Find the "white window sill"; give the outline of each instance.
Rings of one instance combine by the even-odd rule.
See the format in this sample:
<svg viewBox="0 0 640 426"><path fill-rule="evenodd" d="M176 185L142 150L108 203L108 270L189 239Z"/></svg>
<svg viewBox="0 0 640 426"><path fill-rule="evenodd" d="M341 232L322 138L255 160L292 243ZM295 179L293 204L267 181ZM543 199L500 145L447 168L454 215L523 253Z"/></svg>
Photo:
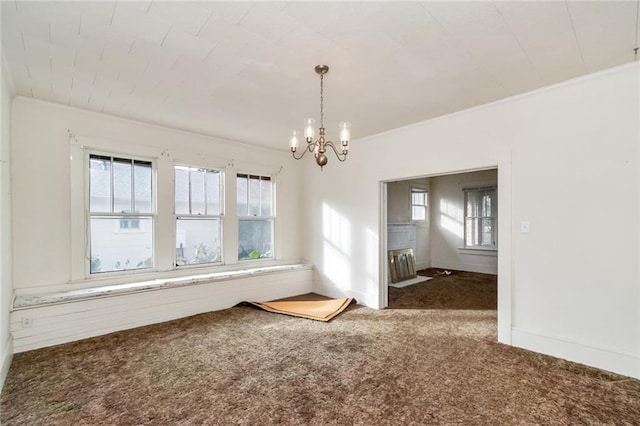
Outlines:
<svg viewBox="0 0 640 426"><path fill-rule="evenodd" d="M490 248L470 247L461 247L457 249L461 254L465 254L474 255L484 256L497 257L499 251L495 248Z"/></svg>
<svg viewBox="0 0 640 426"><path fill-rule="evenodd" d="M89 288L67 291L46 293L16 296L13 302L13 310L19 310L31 308L113 296L155 290L173 288L244 278L262 274L275 273L287 271L313 269L313 265L309 263L300 262L289 264L269 266L244 267L236 269L218 272L167 278Z"/></svg>

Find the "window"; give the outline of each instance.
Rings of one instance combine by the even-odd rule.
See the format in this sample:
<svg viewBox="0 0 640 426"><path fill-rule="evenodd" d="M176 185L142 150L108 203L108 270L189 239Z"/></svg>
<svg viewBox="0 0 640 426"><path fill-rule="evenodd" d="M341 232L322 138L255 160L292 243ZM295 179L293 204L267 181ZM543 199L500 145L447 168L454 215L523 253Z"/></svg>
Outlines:
<svg viewBox="0 0 640 426"><path fill-rule="evenodd" d="M497 248L496 235L497 204L496 187L465 189L465 247L470 247L494 249Z"/></svg>
<svg viewBox="0 0 640 426"><path fill-rule="evenodd" d="M134 231L134 232L139 230L140 228L140 223L139 219L121 219L119 225L119 229L121 232Z"/></svg>
<svg viewBox="0 0 640 426"><path fill-rule="evenodd" d="M248 259L273 258L273 229L274 219L273 196L273 185L270 177L244 174L237 174L237 212L239 220L238 233L238 260Z"/></svg>
<svg viewBox="0 0 640 426"><path fill-rule="evenodd" d="M89 269L91 274L124 270L146 269L154 267L153 238L153 228L154 220L152 186L152 162L111 156L89 154L89 238L90 262Z"/></svg>
<svg viewBox="0 0 640 426"><path fill-rule="evenodd" d="M220 170L180 166L175 166L174 171L176 230L176 267L192 265L222 262L222 245L221 241L222 215L222 182Z"/></svg>
<svg viewBox="0 0 640 426"><path fill-rule="evenodd" d="M411 188L411 216L412 221L426 221L427 215L427 202L428 194L425 189Z"/></svg>

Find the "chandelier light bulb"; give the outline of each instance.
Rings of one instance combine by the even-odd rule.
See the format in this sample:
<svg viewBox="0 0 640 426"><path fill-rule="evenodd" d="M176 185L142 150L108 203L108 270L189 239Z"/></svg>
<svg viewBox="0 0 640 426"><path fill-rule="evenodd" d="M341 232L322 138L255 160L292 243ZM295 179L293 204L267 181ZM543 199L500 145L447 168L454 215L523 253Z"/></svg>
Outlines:
<svg viewBox="0 0 640 426"><path fill-rule="evenodd" d="M351 123L347 122L342 122L339 124L340 140L343 144L343 145L348 144L348 143L350 139L350 131Z"/></svg>
<svg viewBox="0 0 640 426"><path fill-rule="evenodd" d="M304 129L305 135L307 142L312 142L313 139L315 135L315 119L311 118L307 118L304 122L305 125Z"/></svg>
<svg viewBox="0 0 640 426"><path fill-rule="evenodd" d="M292 131L292 135L290 139L290 149L294 152L296 151L298 147L298 143L297 132L298 131L294 130Z"/></svg>

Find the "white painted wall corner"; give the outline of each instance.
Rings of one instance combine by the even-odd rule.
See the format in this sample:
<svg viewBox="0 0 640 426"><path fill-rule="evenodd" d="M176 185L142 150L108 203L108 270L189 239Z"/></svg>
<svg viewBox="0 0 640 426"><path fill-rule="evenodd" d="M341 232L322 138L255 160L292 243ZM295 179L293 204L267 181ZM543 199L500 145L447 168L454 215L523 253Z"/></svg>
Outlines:
<svg viewBox="0 0 640 426"><path fill-rule="evenodd" d="M313 283L313 292L319 294L329 297L336 298L349 297L354 298L357 303L374 309L379 309L382 307L378 305L378 299L377 295L356 291L349 289L343 289L328 283L320 279L315 279Z"/></svg>

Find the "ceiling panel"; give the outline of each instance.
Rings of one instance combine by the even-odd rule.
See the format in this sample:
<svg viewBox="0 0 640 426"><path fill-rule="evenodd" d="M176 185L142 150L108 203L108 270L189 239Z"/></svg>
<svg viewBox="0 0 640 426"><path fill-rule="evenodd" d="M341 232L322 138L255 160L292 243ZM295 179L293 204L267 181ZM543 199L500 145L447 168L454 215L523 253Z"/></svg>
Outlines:
<svg viewBox="0 0 640 426"><path fill-rule="evenodd" d="M571 2L567 3L586 66L590 73L633 60L633 51L636 42L637 2L621 1L623 2Z"/></svg>
<svg viewBox="0 0 640 426"><path fill-rule="evenodd" d="M331 137L339 121L350 119L355 139L524 92L591 72L632 61L637 41L637 1L540 2L536 1L412 2L176 2L154 1L130 2L100 1L49 2L2 1L2 48L18 94L211 135L286 150L290 128L300 128L304 117L319 116L319 78L312 68L321 62L331 66L325 78L326 126Z"/></svg>
<svg viewBox="0 0 640 426"><path fill-rule="evenodd" d="M173 27L186 32L192 35L197 35L212 14L211 10L207 9L197 2L155 2L146 8L146 12L151 15L157 15L171 22Z"/></svg>
<svg viewBox="0 0 640 426"><path fill-rule="evenodd" d="M155 15L143 12L128 2L120 2L116 4L111 23L112 32L118 33L129 34L137 38L157 44L162 44L172 27L171 21ZM62 8L73 9L73 5L65 5Z"/></svg>

